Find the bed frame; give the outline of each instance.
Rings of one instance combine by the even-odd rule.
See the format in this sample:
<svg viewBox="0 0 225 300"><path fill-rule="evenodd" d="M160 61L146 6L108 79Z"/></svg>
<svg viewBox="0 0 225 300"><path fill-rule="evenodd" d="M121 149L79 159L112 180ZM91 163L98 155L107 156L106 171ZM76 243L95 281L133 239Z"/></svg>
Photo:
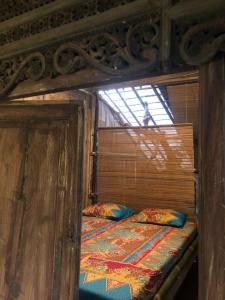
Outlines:
<svg viewBox="0 0 225 300"><path fill-rule="evenodd" d="M185 252L184 254L178 262L171 271L163 283L154 297L153 300L173 300L177 292L187 275L191 268L193 264L193 263L197 257L198 247L198 238L197 236Z"/></svg>

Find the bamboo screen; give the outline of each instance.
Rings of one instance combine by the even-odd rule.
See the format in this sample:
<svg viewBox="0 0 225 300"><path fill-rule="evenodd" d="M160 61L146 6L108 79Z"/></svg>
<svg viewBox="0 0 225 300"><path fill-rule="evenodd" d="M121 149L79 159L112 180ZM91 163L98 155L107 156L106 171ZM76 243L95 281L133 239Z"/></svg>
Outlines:
<svg viewBox="0 0 225 300"><path fill-rule="evenodd" d="M105 202L114 202L126 205L138 210L148 207L159 207L179 209L191 215L194 215L195 198L194 187L194 172L193 131L192 125L180 125L145 128L110 128L99 129L98 192L98 201Z"/></svg>

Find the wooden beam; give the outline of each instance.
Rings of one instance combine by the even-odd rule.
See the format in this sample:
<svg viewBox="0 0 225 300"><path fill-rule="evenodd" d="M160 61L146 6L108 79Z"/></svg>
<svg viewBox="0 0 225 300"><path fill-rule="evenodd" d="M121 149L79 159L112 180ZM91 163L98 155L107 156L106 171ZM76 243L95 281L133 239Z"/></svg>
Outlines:
<svg viewBox="0 0 225 300"><path fill-rule="evenodd" d="M207 64L200 66L200 121L199 125L200 131L199 142L200 180L200 189L201 199L199 211L200 215L199 238L200 236L199 261L199 300L225 300L225 238L224 234L225 230L225 139L225 58L222 56Z"/></svg>
<svg viewBox="0 0 225 300"><path fill-rule="evenodd" d="M92 76L90 76L90 69L80 71L76 74L64 75L53 79L49 78L38 81L34 81L28 80L19 84L10 94L7 99L13 99L50 93L68 90L84 88L88 88L92 87L100 89L121 88L125 86L133 86L142 85L157 84L158 86L163 85L175 85L194 82L198 82L198 70L194 70L185 72L181 72L172 74L153 74L152 77L137 77L133 76L125 77L125 76L112 79L110 76L97 70L92 70L91 72Z"/></svg>
<svg viewBox="0 0 225 300"><path fill-rule="evenodd" d="M40 18L48 15L66 8L71 7L88 1L86 0L56 0L55 2L51 3L48 4L43 7L38 8L23 14L10 19L3 22L0 22L0 32L4 32L21 25L30 22L34 22L34 21L39 19Z"/></svg>
<svg viewBox="0 0 225 300"><path fill-rule="evenodd" d="M160 3L156 0L137 0L126 5L113 8L107 11L100 14L82 19L73 23L68 24L49 30L49 31L37 34L25 39L14 42L0 47L0 60L8 59L10 57L21 54L25 52L34 50L41 47L45 47L58 42L73 38L77 35L86 32L90 31L98 27L103 26L120 21L125 21L128 17L137 16L146 13L146 11L153 11L160 8Z"/></svg>
<svg viewBox="0 0 225 300"><path fill-rule="evenodd" d="M198 82L199 78L199 74L198 70L191 70L189 71L183 72L179 72L167 74L158 74L160 75L153 74L153 76L136 79L130 80L130 81L125 78L122 80L114 81L114 83L110 84L106 82L102 84L99 88L103 87L108 89L113 88L122 88L126 86L134 86L154 84L158 86L162 85L163 86L167 86L178 85L186 83L189 83Z"/></svg>
<svg viewBox="0 0 225 300"><path fill-rule="evenodd" d="M96 92L94 99L95 103L94 112L95 110L93 126L94 128L93 133L93 137L92 154L92 167L90 179L91 183L90 181L91 195L89 196L91 199L91 204L96 204L98 201L98 182L97 178L98 166L98 132L99 112L99 102L98 95Z"/></svg>
<svg viewBox="0 0 225 300"><path fill-rule="evenodd" d="M165 72L169 70L171 62L170 57L171 53L172 27L172 23L171 19L168 15L168 10L171 6L171 0L163 0L162 5L163 5L162 10L162 39L161 50L161 59L163 68Z"/></svg>
<svg viewBox="0 0 225 300"><path fill-rule="evenodd" d="M208 19L212 16L219 15L224 15L225 7L225 1L223 0L190 0L192 1L188 1L184 2L184 1L180 2L172 7L168 10L168 15L174 20L190 20L190 21L202 19Z"/></svg>

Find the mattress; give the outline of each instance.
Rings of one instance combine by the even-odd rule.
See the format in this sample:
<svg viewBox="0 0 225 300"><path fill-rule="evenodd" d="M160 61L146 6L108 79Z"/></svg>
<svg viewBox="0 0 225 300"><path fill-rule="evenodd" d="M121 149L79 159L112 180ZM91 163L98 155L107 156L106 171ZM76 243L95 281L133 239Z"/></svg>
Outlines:
<svg viewBox="0 0 225 300"><path fill-rule="evenodd" d="M122 300L141 299L151 299L157 291L166 277L173 267L179 260L196 235L196 225L192 222L187 222L183 228L179 228L149 224L133 223L128 219L117 222L105 219L93 217L83 217L81 252L80 281L80 299L100 299Z"/></svg>

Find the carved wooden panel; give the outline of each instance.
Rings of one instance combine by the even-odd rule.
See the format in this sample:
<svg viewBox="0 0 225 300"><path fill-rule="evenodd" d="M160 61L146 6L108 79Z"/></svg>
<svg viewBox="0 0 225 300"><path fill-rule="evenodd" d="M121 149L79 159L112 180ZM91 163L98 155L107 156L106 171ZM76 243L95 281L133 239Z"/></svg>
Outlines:
<svg viewBox="0 0 225 300"><path fill-rule="evenodd" d="M157 14L152 16L150 21L148 16L136 19L129 22L121 22L116 25L109 26L106 31L96 33L72 40L66 43L44 49L28 55L15 57L11 59L0 61L0 97L6 95L15 86L20 82L28 79L37 80L49 77L56 77L61 75L74 74L86 69L90 75L93 70L98 70L113 78L120 77L131 74L142 74L151 71L158 70L160 65L160 19Z"/></svg>
<svg viewBox="0 0 225 300"><path fill-rule="evenodd" d="M207 62L211 59L219 52L224 52L225 30L225 26L224 17L217 17L219 18L210 19L206 21L199 22L185 23L179 22L174 24L174 38L175 42L173 45L173 51L177 54L173 56L174 58L174 63L178 65L182 65L186 64L195 66L200 65Z"/></svg>
<svg viewBox="0 0 225 300"><path fill-rule="evenodd" d="M162 6L160 1L150 0L109 0L65 1L59 0L53 1L30 1L26 3L20 0L21 4L17 13L12 9L12 15L19 15L14 19L9 19L7 24L0 22L0 98L4 97L21 82L29 80L38 81L50 78L63 77L73 74L77 79L77 87L85 86L86 82L90 81L96 85L102 82L121 80L125 78L149 76L153 74L171 70L178 67L184 67L188 65L196 66L208 61L219 52L224 52L224 37L225 33L224 18L220 16L209 17L208 22L202 19L185 22L181 20L172 20L166 12L166 7ZM10 18L10 14L5 13L6 18ZM4 4L3 11L8 6ZM44 5L45 9L39 9Z"/></svg>
<svg viewBox="0 0 225 300"><path fill-rule="evenodd" d="M6 1L2 0L1 3L0 22L2 22L33 10L43 6L49 3L56 1L57 0L28 0L30 1L24 0L8 0Z"/></svg>
<svg viewBox="0 0 225 300"><path fill-rule="evenodd" d="M0 130L1 166L0 171L1 179L0 186L1 202L0 217L1 223L0 230L1 234L0 245L1 258L0 273L0 294L2 299L17 299L21 300L28 299L38 300L59 299L77 299L78 288L79 268L80 219L81 202L79 191L81 185L78 164L80 160L79 140L80 133L78 108L74 106L63 106L28 107L24 106L0 107Z"/></svg>
<svg viewBox="0 0 225 300"><path fill-rule="evenodd" d="M111 9L115 7L122 6L129 3L136 1L134 0L89 0L87 1L74 1L74 4L47 15L41 17L34 22L33 19L29 22L22 23L21 25L5 30L0 33L0 46L4 45L36 35L61 26L78 21L82 19L97 15ZM22 3L13 3L14 1L7 2L1 11L0 16L0 22L26 12L36 9L57 0L34 0L32 1L16 1Z"/></svg>

